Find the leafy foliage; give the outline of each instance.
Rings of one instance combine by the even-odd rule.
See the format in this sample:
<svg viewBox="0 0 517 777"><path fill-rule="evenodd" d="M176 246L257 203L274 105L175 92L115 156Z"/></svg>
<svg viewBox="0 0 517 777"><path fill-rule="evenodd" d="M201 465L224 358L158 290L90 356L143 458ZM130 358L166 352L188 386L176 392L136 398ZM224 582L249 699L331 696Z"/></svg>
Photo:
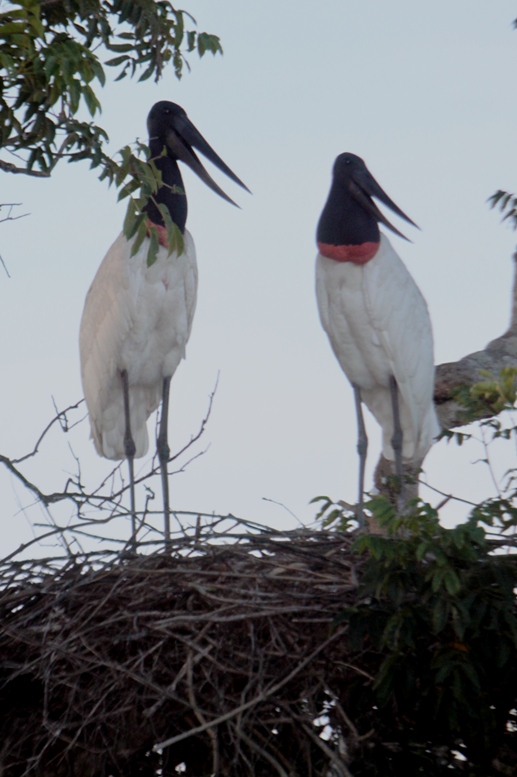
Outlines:
<svg viewBox="0 0 517 777"><path fill-rule="evenodd" d="M499 210L504 213L502 221L510 220L514 229L517 229L517 197L514 193L509 193L503 190L499 190L488 198L491 208L499 207Z"/></svg>
<svg viewBox="0 0 517 777"><path fill-rule="evenodd" d="M378 496L364 506L371 519L384 534L360 535L353 548L367 559L355 607L347 608L336 621L337 626L347 622L351 664L359 669L355 680L344 679L339 698L352 717L360 738L349 766L354 777L424 773L432 777L454 773L474 775L517 774L517 559L515 539L503 535L517 527L517 468L509 468L496 496L474 505L466 522L449 531L439 524L437 509L416 499L409 504L407 514L400 516L389 501ZM485 445L486 458L480 460L490 466L489 446L496 440L517 441L514 413L517 395L517 368L507 367L496 377L485 371L476 385L459 389L455 398L465 407L465 423L477 421L478 430L450 434L459 444L476 437ZM314 500L319 506L318 518L327 526L333 525L347 532L356 525L354 506L321 496Z"/></svg>
<svg viewBox="0 0 517 777"><path fill-rule="evenodd" d="M138 75L140 82L153 76L157 82L168 64L172 64L177 78L181 77L184 65L189 66L184 54L196 50L201 58L208 50L215 54L222 51L218 36L190 29L196 22L187 12L176 9L166 0L14 0L0 18L0 146L23 162L23 167L0 159L0 170L48 177L62 157L71 162L87 159L92 168L100 168L99 177L121 188L118 198L130 197L123 231L128 239L136 236L132 249L135 254L146 236L150 237L147 261L150 266L156 259L159 243L156 227L147 225L143 207L163 181L144 144L135 143L135 154L128 145L112 158L105 151L107 132L94 122L81 120L78 115L84 105L93 119L101 111L101 105L94 86L104 86L105 74L100 54L116 54L103 63L107 66L119 68L117 79ZM161 208L165 223L169 252L183 252L183 238L166 208ZM130 196L139 190L139 197Z"/></svg>
<svg viewBox="0 0 517 777"><path fill-rule="evenodd" d="M495 774L494 764L499 764L503 773L511 774L517 763L515 723L517 700L517 611L514 592L517 584L517 559L515 554L497 554L476 517L450 531L439 525L437 513L430 506L417 501L407 516L398 517L391 503L379 497L367 505L388 536L363 535L356 542L356 550L368 558L356 607L346 610L338 622L349 622L349 641L355 656L351 661L371 673L375 681L367 683L362 676L343 690L342 704L352 711L357 730L371 733L349 767L354 776L405 774L447 775L455 772L473 775Z"/></svg>
<svg viewBox="0 0 517 777"><path fill-rule="evenodd" d="M129 145L120 150L121 164L111 172L112 179L120 189L118 199L123 199L129 196L129 202L123 227L124 233L128 240L136 236L131 249L131 255L135 254L141 246L146 236L150 236L150 242L147 258L147 263L149 267L156 261L159 245L159 240L156 227L149 222L143 209L149 200L153 198L157 191L163 184L161 172L157 168L150 154L148 147L137 141L136 146L137 153L144 157L136 156ZM163 204L156 203L163 217L166 228L166 239L170 256L175 250L179 254L183 253L184 245L183 236L177 225L172 221L169 211ZM137 197L130 196L138 189L140 190Z"/></svg>
<svg viewBox="0 0 517 777"><path fill-rule="evenodd" d="M113 176L117 163L104 153L107 132L92 121L82 121L77 116L83 104L93 119L102 107L94 87L105 84L105 74L101 56L114 54L103 63L107 66L119 68L118 79L138 75L140 81L153 77L158 81L166 65L172 64L177 78L181 77L187 54L196 50L201 57L208 51L215 53L222 51L218 37L204 32L198 34L193 28L195 21L187 12L175 9L167 0L19 0L14 0L0 16L0 146L23 160L24 168L0 160L0 167L7 171L48 175L63 156L70 161L89 159L92 167L102 166L102 175Z"/></svg>
<svg viewBox="0 0 517 777"><path fill-rule="evenodd" d="M465 408L464 423L468 424L487 417L492 418L504 411L514 409L517 395L517 367L503 367L500 372L498 377L493 376L489 371L479 369L479 376L485 379L471 386L459 386L451 392L452 397Z"/></svg>
<svg viewBox="0 0 517 777"><path fill-rule="evenodd" d="M515 409L517 397L517 367L504 367L496 378L490 372L480 371L483 380L471 387L460 387L455 393L455 397L465 408L465 423L477 420L485 453L484 457L478 460L490 467L490 445L497 440L505 440L517 443L517 426L515 422ZM471 518L504 530L517 526L517 467L510 467L506 471L495 497L490 498L473 507ZM444 436L454 439L460 444L473 437L470 432L444 432Z"/></svg>

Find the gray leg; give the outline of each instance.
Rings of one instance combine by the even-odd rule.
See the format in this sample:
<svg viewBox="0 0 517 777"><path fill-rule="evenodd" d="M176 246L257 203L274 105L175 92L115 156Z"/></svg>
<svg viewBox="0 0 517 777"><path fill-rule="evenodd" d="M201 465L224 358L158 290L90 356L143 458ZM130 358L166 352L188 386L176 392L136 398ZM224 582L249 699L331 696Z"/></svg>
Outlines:
<svg viewBox="0 0 517 777"><path fill-rule="evenodd" d="M159 432L157 440L157 449L158 457L160 462L162 485L164 512L164 535L166 549L170 544L170 516L169 493L168 472L167 467L170 456L170 449L168 443L168 423L169 397L171 377L164 377L163 384L162 405Z"/></svg>
<svg viewBox="0 0 517 777"><path fill-rule="evenodd" d="M124 408L125 420L124 449L129 469L130 493L131 515L131 533L130 546L132 551L136 552L137 543L136 542L136 519L135 496L134 473L134 456L136 451L136 447L131 432L128 383L128 375L126 370L121 371L121 377L123 385Z"/></svg>
<svg viewBox="0 0 517 777"><path fill-rule="evenodd" d="M404 477L402 459L402 450L403 434L400 421L398 394L398 389L396 381L394 377L390 375L390 389L392 405L394 426L394 432L391 442L395 456L395 470L398 481L398 486L399 494L397 502L399 511L402 512L405 505L405 498Z"/></svg>
<svg viewBox="0 0 517 777"><path fill-rule="evenodd" d="M354 394L356 409L358 429L358 436L357 449L359 456L359 493L357 509L357 520L361 528L365 525L363 507L364 481L366 458L368 443L362 409L362 404L360 390L357 385L352 384Z"/></svg>

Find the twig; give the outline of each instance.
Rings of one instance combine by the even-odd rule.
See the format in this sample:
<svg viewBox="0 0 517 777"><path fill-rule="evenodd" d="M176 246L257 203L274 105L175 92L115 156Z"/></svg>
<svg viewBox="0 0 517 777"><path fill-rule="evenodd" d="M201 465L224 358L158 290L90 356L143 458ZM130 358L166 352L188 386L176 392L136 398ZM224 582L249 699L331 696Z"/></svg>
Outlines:
<svg viewBox="0 0 517 777"><path fill-rule="evenodd" d="M438 494L442 496L447 498L448 500L452 500L466 504L470 506L476 506L476 503L453 495L452 494L448 494L420 479L418 479L418 483L428 488Z"/></svg>
<svg viewBox="0 0 517 777"><path fill-rule="evenodd" d="M327 756L332 763L338 775L342 777L353 777L341 758L337 755L335 751L324 742L308 725L304 723L302 725L307 734L312 740Z"/></svg>
<svg viewBox="0 0 517 777"><path fill-rule="evenodd" d="M78 422L72 425L68 425L66 422L66 414L72 410L77 409L84 401L84 399L80 399L77 403L70 405L63 411L58 411L54 403L54 405L57 414L47 425L40 435L31 452L17 459L11 459L12 464L19 464L37 454L39 449L39 446L49 431L54 426L55 422L59 422L62 430L66 432L75 426Z"/></svg>
<svg viewBox="0 0 517 777"><path fill-rule="evenodd" d="M192 651L189 650L187 658L187 686L189 701L196 717L202 726L206 726L206 721L196 701L194 692L193 671ZM212 768L211 773L212 777L216 777L219 773L219 751L217 735L212 726L207 726L207 732L211 740L212 750Z"/></svg>
<svg viewBox="0 0 517 777"><path fill-rule="evenodd" d="M3 218L0 218L0 223L4 223L4 222L17 220L25 217L31 214L26 213L17 216L12 216L12 211L14 207L20 207L22 203L2 203L0 206L0 210L5 207L8 207L9 209L7 216Z"/></svg>
<svg viewBox="0 0 517 777"><path fill-rule="evenodd" d="M153 751L158 751L170 746L189 737L205 731L207 728L216 726L226 721L231 719L242 712L253 707L266 700L277 692L292 679L325 648L339 637L343 636L347 628L342 628L334 633L331 637L326 640L307 657L303 660L281 681L272 686L269 690L264 691L259 694L253 699L247 702L204 725L197 727L157 744L153 746Z"/></svg>
<svg viewBox="0 0 517 777"><path fill-rule="evenodd" d="M263 748L257 743L252 740L243 730L240 726L237 729L238 735L250 748L254 750L273 766L281 777L290 777L286 771L272 754Z"/></svg>
<svg viewBox="0 0 517 777"><path fill-rule="evenodd" d="M11 278L6 265L1 255L0 256L0 263L1 263L8 278Z"/></svg>
<svg viewBox="0 0 517 777"><path fill-rule="evenodd" d="M46 178L50 178L50 173L38 170L34 170L25 168L18 167L12 163L7 162L3 160L0 160L0 169L6 172L17 174L24 174L29 176Z"/></svg>

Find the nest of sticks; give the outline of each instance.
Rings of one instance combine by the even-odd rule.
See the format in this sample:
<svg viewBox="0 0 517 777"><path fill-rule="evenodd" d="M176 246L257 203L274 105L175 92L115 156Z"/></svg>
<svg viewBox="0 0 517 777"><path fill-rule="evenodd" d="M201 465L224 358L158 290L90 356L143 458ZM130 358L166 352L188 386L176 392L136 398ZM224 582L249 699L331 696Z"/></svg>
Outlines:
<svg viewBox="0 0 517 777"><path fill-rule="evenodd" d="M150 775L301 776L348 775L349 756L358 745L358 733L345 710L346 688L361 675L369 683L368 673L350 664L345 630L339 619L345 608L356 603L357 580L363 562L351 552L351 535L302 529L292 532L254 531L226 541L224 535L207 541L199 531L174 542L168 552L122 557L76 556L65 561L12 561L0 566L0 774L84 777Z"/></svg>

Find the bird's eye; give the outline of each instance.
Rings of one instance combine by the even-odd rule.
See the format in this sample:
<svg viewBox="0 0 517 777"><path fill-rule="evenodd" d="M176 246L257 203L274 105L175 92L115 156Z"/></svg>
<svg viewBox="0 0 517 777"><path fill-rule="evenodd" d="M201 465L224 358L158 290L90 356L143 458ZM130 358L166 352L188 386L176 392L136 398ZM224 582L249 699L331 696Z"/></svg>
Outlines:
<svg viewBox="0 0 517 777"><path fill-rule="evenodd" d="M165 107L164 112L165 114L169 114L170 113L170 109L166 108Z"/></svg>
<svg viewBox="0 0 517 777"><path fill-rule="evenodd" d="M349 165L351 162L352 161L348 159L346 160L345 161L346 165Z"/></svg>

